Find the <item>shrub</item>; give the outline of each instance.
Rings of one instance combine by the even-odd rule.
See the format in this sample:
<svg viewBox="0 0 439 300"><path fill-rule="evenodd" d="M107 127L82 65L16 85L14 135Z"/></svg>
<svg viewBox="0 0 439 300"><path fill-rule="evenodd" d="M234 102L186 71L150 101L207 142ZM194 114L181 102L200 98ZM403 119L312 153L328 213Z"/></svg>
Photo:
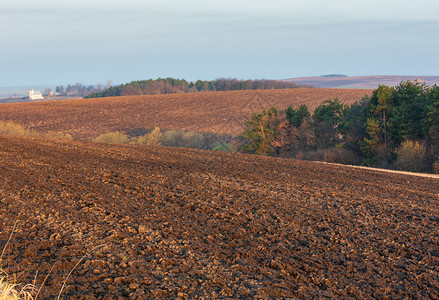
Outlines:
<svg viewBox="0 0 439 300"><path fill-rule="evenodd" d="M162 140L162 145L172 147L177 147L181 146L183 133L180 131L170 130L172 131L166 131L163 133Z"/></svg>
<svg viewBox="0 0 439 300"><path fill-rule="evenodd" d="M144 144L153 146L157 146L161 145L171 147L180 147L202 149L212 149L214 144L213 143L209 144L209 139L205 137L202 133L179 131L173 130L161 132L160 128L156 127L153 130L139 137L134 137L130 138L128 135L118 132L113 132L102 135L92 140L95 142L102 143L115 143L122 144L126 143L139 144ZM232 151L230 150L224 150L222 151Z"/></svg>
<svg viewBox="0 0 439 300"><path fill-rule="evenodd" d="M147 145L156 146L162 145L161 144L161 139L163 134L161 133L160 128L156 127L147 135Z"/></svg>
<svg viewBox="0 0 439 300"><path fill-rule="evenodd" d="M231 152L232 152L231 147L232 146L228 143L217 143L217 144L213 149L214 151Z"/></svg>
<svg viewBox="0 0 439 300"><path fill-rule="evenodd" d="M2 134L16 136L38 137L40 136L51 139L55 139L72 140L72 136L69 134L64 133L60 132L49 132L45 134L41 135L34 131L26 128L23 126L15 123L11 121L0 121L0 134Z"/></svg>
<svg viewBox="0 0 439 300"><path fill-rule="evenodd" d="M162 133L158 127L155 127L151 132L139 137L137 140L137 144L144 144L152 146L157 146L161 145L161 142L163 134Z"/></svg>
<svg viewBox="0 0 439 300"><path fill-rule="evenodd" d="M172 147L179 147L192 148L203 149L204 143L203 134L194 132L189 132L170 130L172 131L165 131L161 138L162 145Z"/></svg>
<svg viewBox="0 0 439 300"><path fill-rule="evenodd" d="M296 159L302 159L316 161L320 161L332 163L346 164L351 165L355 165L360 164L361 160L354 152L343 148L337 148L333 149L321 149L314 151L304 152L300 152L296 155Z"/></svg>
<svg viewBox="0 0 439 300"><path fill-rule="evenodd" d="M17 136L37 136L39 135L31 130L27 129L21 125L15 123L11 121L0 121L0 134L3 134Z"/></svg>
<svg viewBox="0 0 439 300"><path fill-rule="evenodd" d="M69 134L61 132L49 132L44 135L46 138L53 139L68 140L72 140L72 136Z"/></svg>
<svg viewBox="0 0 439 300"><path fill-rule="evenodd" d="M407 140L402 143L396 151L397 159L395 165L396 168L402 170L416 172L420 172L425 170L425 147L417 141Z"/></svg>
<svg viewBox="0 0 439 300"><path fill-rule="evenodd" d="M148 139L148 134L144 134L146 135L139 136L137 139L135 137L133 138L137 140L136 141L135 143L141 145L146 144Z"/></svg>
<svg viewBox="0 0 439 300"><path fill-rule="evenodd" d="M201 133L189 132L185 132L182 136L182 142L181 147L190 148L202 149L203 147L203 136Z"/></svg>
<svg viewBox="0 0 439 300"><path fill-rule="evenodd" d="M101 135L93 140L93 142L100 143L110 143L121 144L125 144L130 142L130 138L125 134L118 132L110 132L112 133L108 133Z"/></svg>

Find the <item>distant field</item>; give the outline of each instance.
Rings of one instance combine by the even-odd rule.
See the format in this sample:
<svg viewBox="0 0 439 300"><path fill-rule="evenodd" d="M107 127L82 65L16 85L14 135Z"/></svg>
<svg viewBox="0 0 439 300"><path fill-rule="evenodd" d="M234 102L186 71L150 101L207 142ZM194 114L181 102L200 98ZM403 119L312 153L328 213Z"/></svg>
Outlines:
<svg viewBox="0 0 439 300"><path fill-rule="evenodd" d="M421 82L426 82L427 85L439 84L439 76L354 76L350 77L346 76L338 77L314 76L316 77L305 77L286 79L286 81L293 82L300 84L308 84L316 87L329 88L347 88L370 89L376 89L380 85L395 86L404 81L413 80L417 79Z"/></svg>
<svg viewBox="0 0 439 300"><path fill-rule="evenodd" d="M240 91L158 95L117 97L81 100L55 101L45 101L33 103L22 103L0 104L0 120L10 120L42 133L53 131L62 131L70 134L76 139L89 140L101 134L113 131L120 131L125 132L135 129L150 129L156 126L166 130L176 129L236 136L241 134L245 125L245 121L251 117L252 113L261 111L275 105L282 110L291 105L297 107L305 103L312 110L325 100L338 97L342 102L349 104L359 100L366 94L371 94L372 90L342 89L291 89L282 90Z"/></svg>

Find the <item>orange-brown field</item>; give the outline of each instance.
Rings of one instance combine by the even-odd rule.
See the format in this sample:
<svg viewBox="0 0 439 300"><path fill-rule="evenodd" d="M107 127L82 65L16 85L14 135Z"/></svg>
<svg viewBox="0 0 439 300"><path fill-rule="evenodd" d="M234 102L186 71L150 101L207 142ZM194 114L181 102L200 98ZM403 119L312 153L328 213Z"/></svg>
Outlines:
<svg viewBox="0 0 439 300"><path fill-rule="evenodd" d="M40 295L42 299L54 299L60 290L64 279L85 254L84 259L73 271L62 294L63 299L366 299L439 299L439 179L434 179L301 161L210 151L129 145L108 145L79 141L62 141L0 136L0 250L4 247L17 219L17 227L3 257L2 268L24 283L32 282L38 270L37 285L50 273Z"/></svg>
<svg viewBox="0 0 439 300"><path fill-rule="evenodd" d="M150 129L157 126L163 129L180 129L184 130L237 136L241 134L245 125L245 120L249 119L254 112L259 112L274 105L281 109L285 109L288 105L299 106L305 103L312 110L325 100L338 97L341 101L350 104L361 99L366 94L370 94L372 90L338 89L303 89L277 90L243 91L143 96L131 96L107 98L45 102L6 104L0 104L0 120L10 120L41 133L52 131L62 131L70 134L76 139L92 139L101 134L116 131L124 132L139 128Z"/></svg>

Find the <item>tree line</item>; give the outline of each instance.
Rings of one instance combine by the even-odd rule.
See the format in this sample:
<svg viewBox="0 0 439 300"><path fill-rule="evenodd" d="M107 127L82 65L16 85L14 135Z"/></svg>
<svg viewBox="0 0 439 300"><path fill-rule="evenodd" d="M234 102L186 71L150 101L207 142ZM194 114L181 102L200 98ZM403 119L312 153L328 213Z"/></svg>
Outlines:
<svg viewBox="0 0 439 300"><path fill-rule="evenodd" d="M106 82L105 87L101 84L93 85L84 85L81 83L77 83L73 85L69 84L66 87L62 85L56 86L55 92L60 96L74 96L87 97L88 95L101 92L111 87L112 85L112 81L110 80ZM48 95L51 91L50 89L46 89L44 92L45 95Z"/></svg>
<svg viewBox="0 0 439 300"><path fill-rule="evenodd" d="M226 79L223 78L209 81L198 80L194 82L189 82L183 79L165 78L160 78L137 81L132 81L132 82L111 87L105 90L89 94L86 98L110 97L114 96L137 95L163 94L220 91L246 90L267 89L281 89L305 87L310 87L312 86L299 85L295 84L297 83L273 80L248 80Z"/></svg>
<svg viewBox="0 0 439 300"><path fill-rule="evenodd" d="M295 109L291 106L282 112L274 107L255 114L247 123L247 128L242 136L247 141L240 151L249 153L335 162L398 169L419 172L432 172L439 173L439 87L435 85L430 87L417 81L406 81L392 88L381 84L369 97L364 97L358 102L349 106L342 103L337 99L326 100L311 113L305 104Z"/></svg>

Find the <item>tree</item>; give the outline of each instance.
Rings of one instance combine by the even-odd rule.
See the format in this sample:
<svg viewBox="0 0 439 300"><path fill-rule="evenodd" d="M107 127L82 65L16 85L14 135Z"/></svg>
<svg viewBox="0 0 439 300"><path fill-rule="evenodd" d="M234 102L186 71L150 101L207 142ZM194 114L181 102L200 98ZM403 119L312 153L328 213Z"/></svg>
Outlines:
<svg viewBox="0 0 439 300"><path fill-rule="evenodd" d="M391 150L389 146L389 137L388 120L391 116L391 111L395 90L392 88L381 84L373 93L367 105L365 112L366 122L365 131L366 135L363 140L364 141L362 146L363 152L368 164L374 164L378 160L382 166L387 165L390 159Z"/></svg>
<svg viewBox="0 0 439 300"><path fill-rule="evenodd" d="M393 99L393 105L390 118L388 119L389 133L392 143L392 148L395 149L400 145L402 141L409 139L414 140L424 140L424 139L428 133L428 120L427 115L429 105L427 95L427 86L423 83L416 81L406 81L408 82L403 82L396 86Z"/></svg>
<svg viewBox="0 0 439 300"><path fill-rule="evenodd" d="M278 127L278 134L275 143L279 150L279 155L286 157L295 157L298 152L309 150L314 144L314 134L310 125L310 113L307 106L303 103L297 110L290 105L285 111L285 121L281 122Z"/></svg>
<svg viewBox="0 0 439 300"><path fill-rule="evenodd" d="M429 125L428 136L429 140L429 144L431 144L431 151L430 155L439 163L439 86L435 85L428 92L428 97L431 104L428 109L428 113L427 113Z"/></svg>
<svg viewBox="0 0 439 300"><path fill-rule="evenodd" d="M389 161L388 154L388 150L385 146L381 139L382 133L378 119L371 118L367 118L365 132L366 130L367 137L364 137L363 144L361 145L361 149L366 161L365 161L367 165L375 165L379 161L381 167L386 167Z"/></svg>
<svg viewBox="0 0 439 300"><path fill-rule="evenodd" d="M340 102L338 98L333 99L335 100L327 100L325 101L315 109L313 116L312 115L314 130L315 130L316 146L322 149L327 149L333 147L339 143L340 139L339 134L344 116L347 112L349 108L348 106Z"/></svg>
<svg viewBox="0 0 439 300"><path fill-rule="evenodd" d="M248 129L244 132L242 136L249 142L241 148L242 151L255 154L270 155L274 155L276 152L276 150L272 144L277 136L277 127L279 123L278 112L277 108L272 107L268 110L264 110L263 112L253 114L251 121L247 121L247 125Z"/></svg>
<svg viewBox="0 0 439 300"><path fill-rule="evenodd" d="M195 82L195 86L197 90L198 91L199 91L203 90L205 83L204 81L198 80Z"/></svg>
<svg viewBox="0 0 439 300"><path fill-rule="evenodd" d="M422 144L417 141L405 140L407 141L402 142L396 151L395 151L397 155L397 159L395 165L398 169L408 171L416 172L420 172L425 171L425 148Z"/></svg>
<svg viewBox="0 0 439 300"><path fill-rule="evenodd" d="M159 127L155 127L151 132L147 134L146 145L153 146L157 146L161 145L161 140L163 135L161 132Z"/></svg>
<svg viewBox="0 0 439 300"><path fill-rule="evenodd" d="M60 85L62 86L57 86L55 91L60 94L62 95L65 94L65 90L64 86Z"/></svg>
<svg viewBox="0 0 439 300"><path fill-rule="evenodd" d="M365 96L358 102L352 104L350 108L345 115L340 126L339 131L343 136L344 148L354 152L356 156L360 157L362 156L362 152L361 148L364 141L365 135L366 137L365 125L367 121L366 116L366 109L369 101L369 97Z"/></svg>
<svg viewBox="0 0 439 300"><path fill-rule="evenodd" d="M301 126L304 121L309 120L309 119L311 115L309 111L307 106L303 103L298 109L294 109L291 105L285 110L287 120L295 127L298 128Z"/></svg>
<svg viewBox="0 0 439 300"><path fill-rule="evenodd" d="M382 128L384 139L385 148L387 148L388 141L387 140L387 123L388 111L390 107L392 99L392 89L384 85L380 85L378 89L377 90L378 105L376 107L376 112L381 115L380 116L380 125Z"/></svg>

